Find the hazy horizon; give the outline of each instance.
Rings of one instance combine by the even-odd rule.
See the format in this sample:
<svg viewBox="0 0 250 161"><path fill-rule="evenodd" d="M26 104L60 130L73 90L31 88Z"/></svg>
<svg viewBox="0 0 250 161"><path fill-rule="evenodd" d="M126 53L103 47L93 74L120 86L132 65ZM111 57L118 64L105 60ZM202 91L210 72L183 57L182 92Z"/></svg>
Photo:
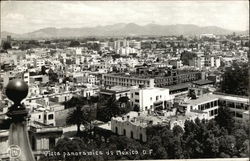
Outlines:
<svg viewBox="0 0 250 161"><path fill-rule="evenodd" d="M239 31L246 31L249 27L249 5L248 1L177 1L105 1L107 2L99 1L37 1L1 1L1 31L5 31L20 34L26 33L48 27L63 28L76 28L112 25L119 23L134 23L138 25L144 25L151 24L164 25L187 24L195 25L203 27L206 26L215 26L230 30Z"/></svg>

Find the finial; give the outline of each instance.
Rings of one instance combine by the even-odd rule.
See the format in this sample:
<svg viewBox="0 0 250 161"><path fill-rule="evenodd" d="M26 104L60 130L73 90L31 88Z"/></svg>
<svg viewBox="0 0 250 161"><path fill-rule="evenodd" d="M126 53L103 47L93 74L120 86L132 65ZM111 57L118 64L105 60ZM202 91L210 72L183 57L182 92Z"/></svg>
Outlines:
<svg viewBox="0 0 250 161"><path fill-rule="evenodd" d="M28 92L28 85L22 80L17 80L17 79L9 82L6 88L6 96L15 103L10 107L8 112L7 115L13 119L17 118L21 118L24 119L25 115L26 117L28 113L23 105L21 105L21 101L27 96Z"/></svg>

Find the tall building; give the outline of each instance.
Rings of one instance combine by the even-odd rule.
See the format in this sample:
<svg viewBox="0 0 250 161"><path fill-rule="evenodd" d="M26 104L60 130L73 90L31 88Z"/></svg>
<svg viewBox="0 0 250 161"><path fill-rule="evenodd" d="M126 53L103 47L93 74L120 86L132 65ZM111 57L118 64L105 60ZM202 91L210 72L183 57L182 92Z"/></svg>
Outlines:
<svg viewBox="0 0 250 161"><path fill-rule="evenodd" d="M7 42L9 42L10 44L11 40L11 36L9 34L7 37Z"/></svg>

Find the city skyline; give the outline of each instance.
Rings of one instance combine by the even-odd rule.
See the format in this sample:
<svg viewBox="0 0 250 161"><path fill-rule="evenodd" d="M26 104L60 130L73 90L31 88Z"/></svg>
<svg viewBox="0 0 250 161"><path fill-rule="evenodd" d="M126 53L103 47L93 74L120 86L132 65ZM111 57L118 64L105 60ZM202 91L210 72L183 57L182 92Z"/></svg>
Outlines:
<svg viewBox="0 0 250 161"><path fill-rule="evenodd" d="M1 2L1 32L6 31L21 34L48 27L65 28L73 28L90 27L110 25L118 23L135 23L139 25L155 24L164 25L187 24L191 24L201 26L216 26L231 30L244 31L249 28L249 21L248 17L249 11L249 6L248 1L221 1L217 2L207 1L179 1L175 2L171 1L117 1L99 2L93 1L83 2L75 1L71 2L67 1L63 2L54 1L32 2L9 1L7 2Z"/></svg>

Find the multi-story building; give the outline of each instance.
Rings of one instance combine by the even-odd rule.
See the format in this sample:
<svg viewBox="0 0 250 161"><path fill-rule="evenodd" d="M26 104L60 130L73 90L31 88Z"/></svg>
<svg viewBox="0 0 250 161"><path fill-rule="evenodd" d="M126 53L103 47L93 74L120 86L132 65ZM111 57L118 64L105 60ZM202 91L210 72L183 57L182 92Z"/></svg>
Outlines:
<svg viewBox="0 0 250 161"><path fill-rule="evenodd" d="M229 108L232 113L233 116L236 121L242 122L246 122L247 118L242 116L244 115L245 117L247 114L249 115L249 113L246 112L249 111L249 99L248 97L233 95L226 94L220 93L214 93L219 99L219 106ZM248 118L248 123L249 121L249 117Z"/></svg>
<svg viewBox="0 0 250 161"><path fill-rule="evenodd" d="M211 119L215 117L218 113L218 108L220 107L224 107L229 108L232 113L233 116L236 121L245 122L246 122L245 116L243 119L243 115L248 115L245 112L249 110L249 99L241 96L232 95L220 93L213 93L215 94L206 93L208 94L201 95L196 99L187 100L183 102L180 104L180 108L181 108L188 113L189 112L191 112L196 111L201 112L207 115L206 119Z"/></svg>
<svg viewBox="0 0 250 161"><path fill-rule="evenodd" d="M101 89L99 95L100 93L100 96L105 98L109 98L114 95L116 99L116 100L120 100L118 99L122 97L126 97L130 98L131 94L130 93L130 88L119 86L113 86L113 87Z"/></svg>
<svg viewBox="0 0 250 161"><path fill-rule="evenodd" d="M148 87L154 87L154 80L153 78L143 77L132 76L129 74L104 74L104 85L109 86L137 86L141 84L143 84Z"/></svg>
<svg viewBox="0 0 250 161"><path fill-rule="evenodd" d="M34 65L36 68L40 68L40 70L42 66L45 66L45 60L41 59L34 59Z"/></svg>
<svg viewBox="0 0 250 161"><path fill-rule="evenodd" d="M143 84L148 87L167 87L167 86L179 84L202 79L204 76L205 75L201 72L197 72L188 72L184 73L172 72L172 74L170 75L164 76L160 75L156 76L141 74L105 74L104 77L104 85L115 86L115 85L126 86L137 86L141 84ZM163 74L166 72L162 73Z"/></svg>
<svg viewBox="0 0 250 161"><path fill-rule="evenodd" d="M214 118L218 113L218 109L219 105L218 102L219 98L216 96L212 94L204 94L206 95L202 95L197 99L189 99L185 101L180 103L179 108L187 113L187 114L191 112L199 112L204 114L204 119L208 119L209 120Z"/></svg>
<svg viewBox="0 0 250 161"><path fill-rule="evenodd" d="M194 57L193 59L189 60L189 66L193 66L199 69L202 69L205 65L205 57L201 56L202 57Z"/></svg>
<svg viewBox="0 0 250 161"><path fill-rule="evenodd" d="M171 97L169 94L169 89L164 88L150 87L142 87L142 85L138 88L132 88L131 90L131 94L130 98L132 107L136 107L135 106L139 107L140 111L143 111L148 110L153 111L158 109L161 110L166 109L170 106L173 101L172 95Z"/></svg>

